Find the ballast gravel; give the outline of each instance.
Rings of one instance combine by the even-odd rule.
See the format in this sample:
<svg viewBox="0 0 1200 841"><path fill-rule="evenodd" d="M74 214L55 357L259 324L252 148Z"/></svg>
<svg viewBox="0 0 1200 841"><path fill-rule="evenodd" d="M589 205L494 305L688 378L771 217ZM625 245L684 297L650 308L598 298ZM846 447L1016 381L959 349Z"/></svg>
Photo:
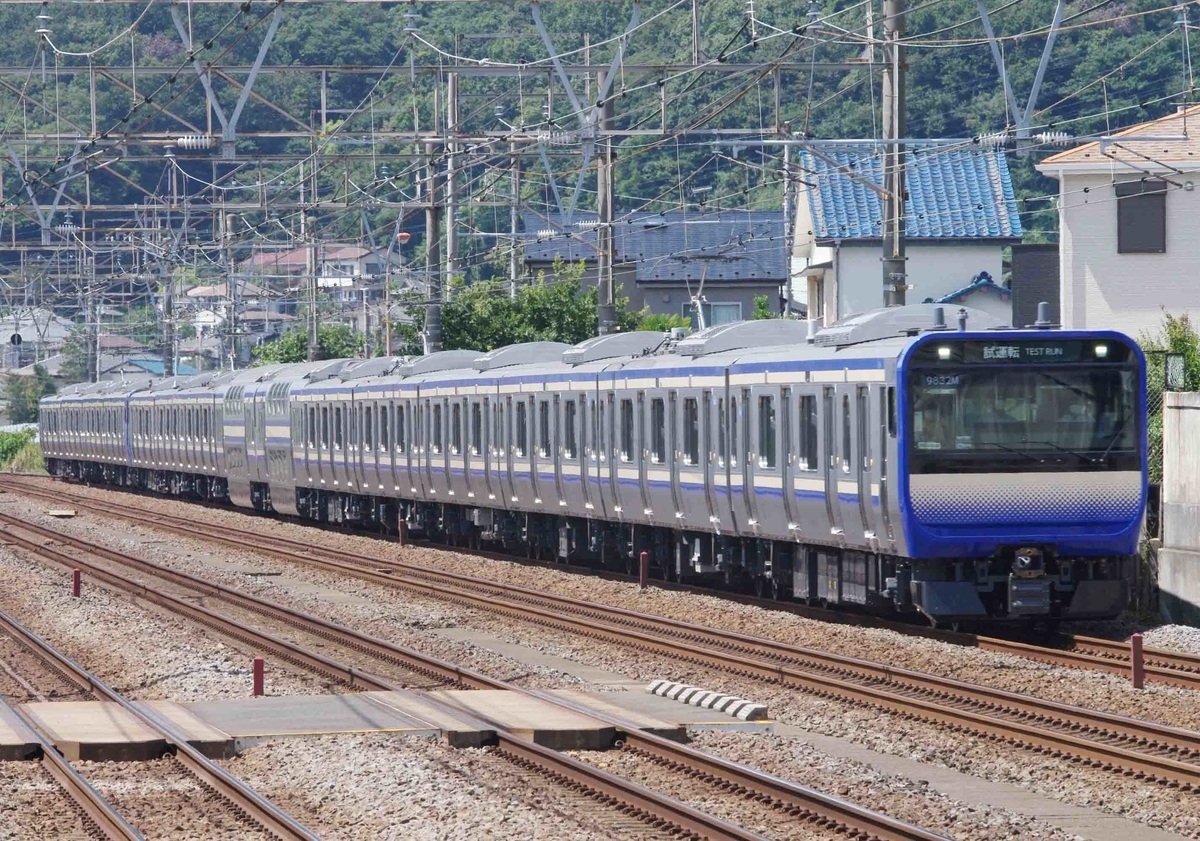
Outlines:
<svg viewBox="0 0 1200 841"><path fill-rule="evenodd" d="M1200 655L1200 628L1181 625L1163 625L1143 632L1143 642L1146 647L1159 648L1186 654Z"/></svg>
<svg viewBox="0 0 1200 841"><path fill-rule="evenodd" d="M490 749L453 749L434 739L370 735L341 735L265 742L226 762L227 768L321 836L344 841L398 839L430 840L517 839L600 841L664 837L644 824L541 778L494 754Z"/></svg>
<svg viewBox="0 0 1200 841"><path fill-rule="evenodd" d="M70 596L70 572L0 546L0 608L127 697L141 700L166 699L178 702L246 697L251 693L251 664L256 652L230 642L201 627L136 604L123 594L114 594L86 579L81 599ZM319 680L310 675L291 672L280 667L271 669L270 694L320 693L324 691Z"/></svg>
<svg viewBox="0 0 1200 841"><path fill-rule="evenodd" d="M83 841L92 837L85 830L80 816L66 792L61 789L37 761L0 761L0 841L42 841L46 839L60 839L64 841Z"/></svg>

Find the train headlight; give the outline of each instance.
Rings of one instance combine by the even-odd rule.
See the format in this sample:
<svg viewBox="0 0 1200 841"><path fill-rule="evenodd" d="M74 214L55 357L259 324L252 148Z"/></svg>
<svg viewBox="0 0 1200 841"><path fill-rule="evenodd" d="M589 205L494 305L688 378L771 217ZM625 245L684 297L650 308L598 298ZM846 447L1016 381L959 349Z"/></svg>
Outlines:
<svg viewBox="0 0 1200 841"><path fill-rule="evenodd" d="M1103 359L1107 357L1108 353L1108 346L1105 344L1097 344L1094 349L1095 357L1098 359Z"/></svg>
<svg viewBox="0 0 1200 841"><path fill-rule="evenodd" d="M938 358L941 360L949 360L951 356L951 348L948 346L939 346L937 350Z"/></svg>

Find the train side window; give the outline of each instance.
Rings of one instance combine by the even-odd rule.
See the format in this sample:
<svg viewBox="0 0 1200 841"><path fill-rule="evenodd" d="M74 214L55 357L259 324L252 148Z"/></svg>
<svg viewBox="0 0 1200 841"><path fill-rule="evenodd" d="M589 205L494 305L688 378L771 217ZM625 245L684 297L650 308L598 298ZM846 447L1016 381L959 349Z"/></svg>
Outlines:
<svg viewBox="0 0 1200 841"><path fill-rule="evenodd" d="M396 451L401 453L406 452L408 439L407 413L406 403L396 406L395 441L395 447Z"/></svg>
<svg viewBox="0 0 1200 841"><path fill-rule="evenodd" d="M334 448L337 450L342 450L345 444L346 435L345 434L343 411L344 407L340 406L336 406L334 410Z"/></svg>
<svg viewBox="0 0 1200 841"><path fill-rule="evenodd" d="M603 400L599 400L597 407L597 425L596 448L599 453L598 459L601 463L606 462L609 454L611 431L611 417L606 417L606 410L611 413L611 402L607 403Z"/></svg>
<svg viewBox="0 0 1200 841"><path fill-rule="evenodd" d="M374 447L374 427L373 418L375 411L375 405L367 405L363 407L363 425L362 446L364 451L371 451Z"/></svg>
<svg viewBox="0 0 1200 841"><path fill-rule="evenodd" d="M718 398L717 406L718 424L718 465L723 468L726 462L727 442L727 418L724 398Z"/></svg>
<svg viewBox="0 0 1200 841"><path fill-rule="evenodd" d="M525 401L516 402L515 439L516 455L523 458L528 455L527 443L527 413Z"/></svg>
<svg viewBox="0 0 1200 841"><path fill-rule="evenodd" d="M432 406L431 431L431 451L437 455L442 452L442 406L440 402Z"/></svg>
<svg viewBox="0 0 1200 841"><path fill-rule="evenodd" d="M815 395L802 395L799 399L799 430L798 465L800 470L817 470L819 466L817 460L818 439L817 434L817 407Z"/></svg>
<svg viewBox="0 0 1200 841"><path fill-rule="evenodd" d="M574 459L578 457L578 442L576 429L577 413L577 405L575 399L569 399L563 405L563 425L564 457Z"/></svg>
<svg viewBox="0 0 1200 841"><path fill-rule="evenodd" d="M391 428L390 419L390 415L393 410L391 404L385 404L380 406L378 423L379 449L385 452L390 452L391 448L390 434Z"/></svg>
<svg viewBox="0 0 1200 841"><path fill-rule="evenodd" d="M493 429L492 444L497 453L501 452L505 446L504 441L504 403L499 402L491 407L492 415Z"/></svg>
<svg viewBox="0 0 1200 841"><path fill-rule="evenodd" d="M891 437L896 437L897 433L897 423L896 390L894 386L888 386L886 390L887 394L887 424L888 432Z"/></svg>
<svg viewBox="0 0 1200 841"><path fill-rule="evenodd" d="M842 441L841 468L843 473L850 473L851 431L850 404L849 395L844 395L842 403Z"/></svg>
<svg viewBox="0 0 1200 841"><path fill-rule="evenodd" d="M773 397L764 395L759 397L759 448L759 466L765 468L774 468L776 464L776 412Z"/></svg>
<svg viewBox="0 0 1200 841"><path fill-rule="evenodd" d="M451 447L452 454L460 454L462 451L462 419L461 402L455 401L452 406Z"/></svg>
<svg viewBox="0 0 1200 841"><path fill-rule="evenodd" d="M663 398L654 398L651 402L651 458L653 463L660 464L666 462L665 408Z"/></svg>
<svg viewBox="0 0 1200 841"><path fill-rule="evenodd" d="M731 397L729 401L729 426L730 432L729 439L730 443L729 456L729 463L730 467L736 468L738 463L737 455L739 443L738 430L738 402L736 397Z"/></svg>
<svg viewBox="0 0 1200 841"><path fill-rule="evenodd" d="M685 398L683 402L683 459L685 464L693 466L700 464L699 451L699 414L697 400L693 398Z"/></svg>
<svg viewBox="0 0 1200 841"><path fill-rule="evenodd" d="M330 434L331 430L329 414L329 406L321 406L321 436L322 448L326 450L331 449L331 438Z"/></svg>
<svg viewBox="0 0 1200 841"><path fill-rule="evenodd" d="M472 455L480 455L482 450L483 428L483 420L482 403L476 402L471 405L471 427L470 448Z"/></svg>
<svg viewBox="0 0 1200 841"><path fill-rule="evenodd" d="M539 406L539 455L544 458L550 456L551 442L550 405L549 400L541 400Z"/></svg>
<svg viewBox="0 0 1200 841"><path fill-rule="evenodd" d="M632 462L634 448L633 441L633 402L629 399L623 399L620 403L620 446L621 460L625 462Z"/></svg>

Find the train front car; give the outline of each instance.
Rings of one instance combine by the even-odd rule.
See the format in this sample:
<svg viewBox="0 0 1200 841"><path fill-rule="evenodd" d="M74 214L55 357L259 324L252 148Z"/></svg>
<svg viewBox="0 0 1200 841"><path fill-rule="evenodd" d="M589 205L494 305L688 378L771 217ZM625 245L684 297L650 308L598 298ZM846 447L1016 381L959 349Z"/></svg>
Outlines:
<svg viewBox="0 0 1200 841"><path fill-rule="evenodd" d="M1026 620L1113 617L1128 603L1127 569L1137 549L1147 490L1144 356L1134 342L1121 334L1023 330L991 333L933 332L916 338L897 363L901 513L912 566L898 568L894 592L935 621L950 622L986 617Z"/></svg>

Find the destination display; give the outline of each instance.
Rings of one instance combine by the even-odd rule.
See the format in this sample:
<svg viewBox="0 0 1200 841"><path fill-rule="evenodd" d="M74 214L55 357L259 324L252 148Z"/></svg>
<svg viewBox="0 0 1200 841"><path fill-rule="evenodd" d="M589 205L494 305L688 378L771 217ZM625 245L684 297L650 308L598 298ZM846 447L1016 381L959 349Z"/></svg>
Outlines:
<svg viewBox="0 0 1200 841"><path fill-rule="evenodd" d="M921 365L983 365L1028 364L1126 364L1132 359L1132 349L1122 342L1087 340L1004 340L1000 335L994 340L955 341L952 335L946 335L946 341L926 344L914 353L913 363Z"/></svg>

